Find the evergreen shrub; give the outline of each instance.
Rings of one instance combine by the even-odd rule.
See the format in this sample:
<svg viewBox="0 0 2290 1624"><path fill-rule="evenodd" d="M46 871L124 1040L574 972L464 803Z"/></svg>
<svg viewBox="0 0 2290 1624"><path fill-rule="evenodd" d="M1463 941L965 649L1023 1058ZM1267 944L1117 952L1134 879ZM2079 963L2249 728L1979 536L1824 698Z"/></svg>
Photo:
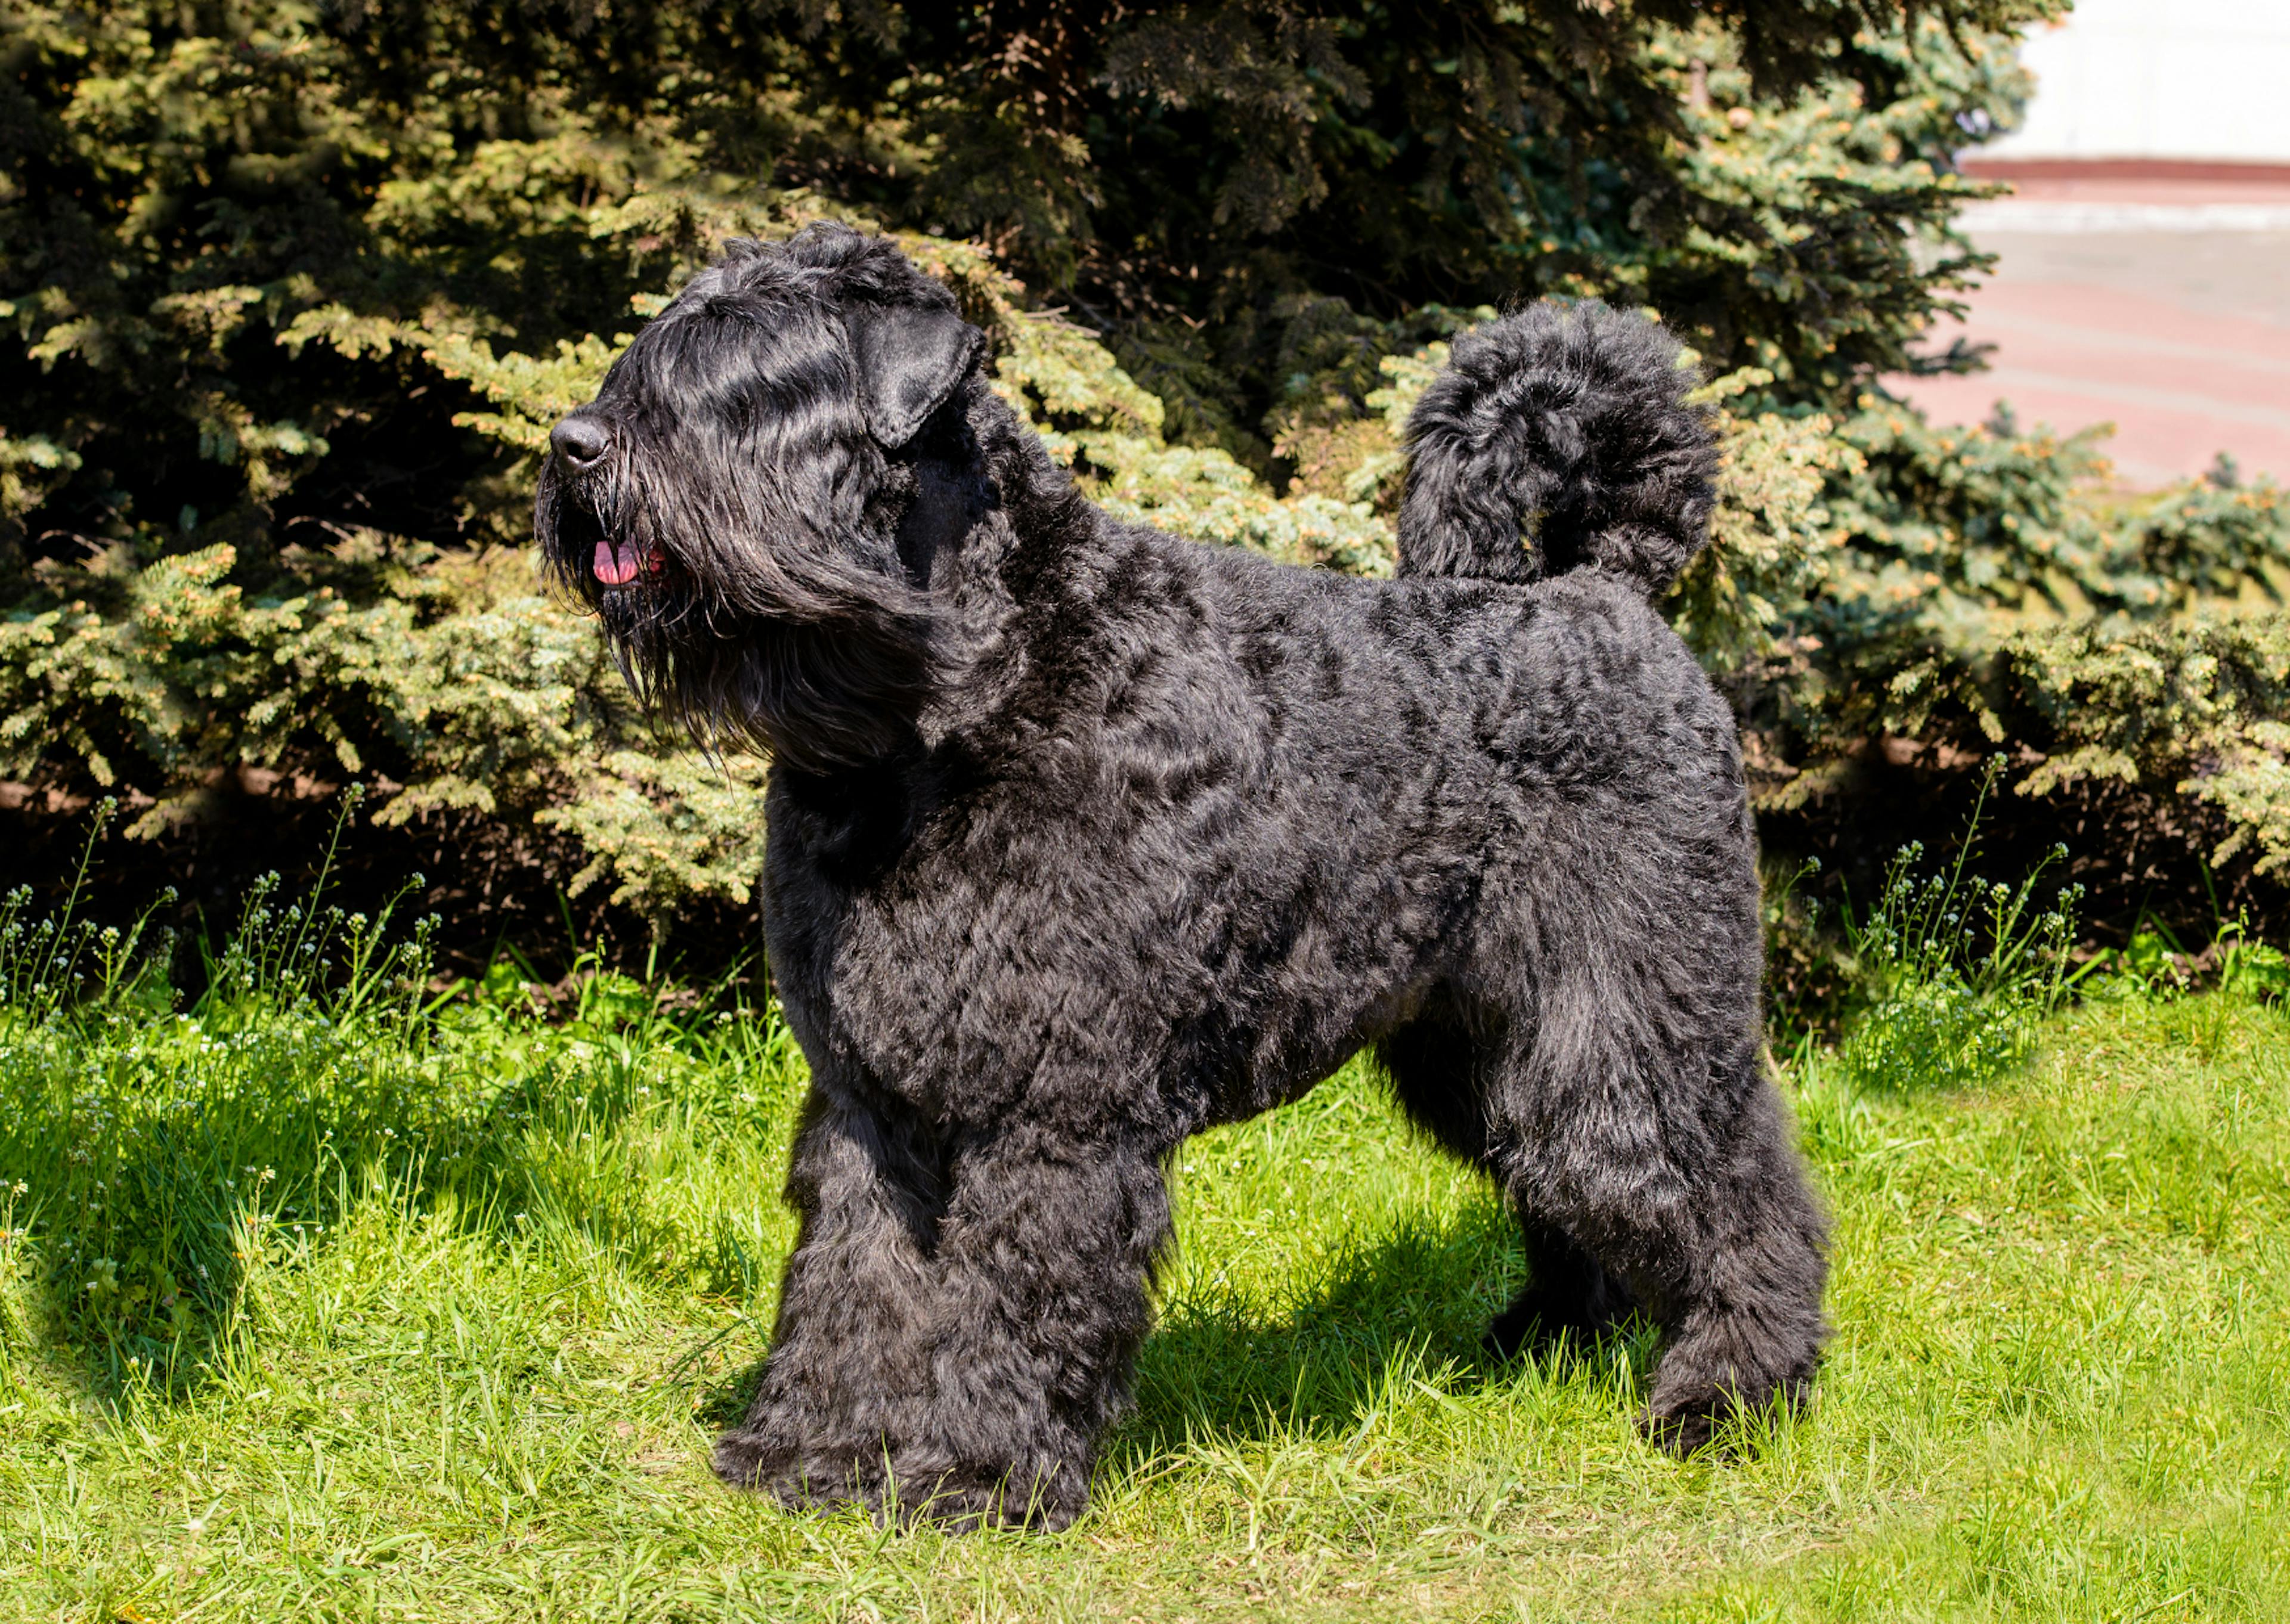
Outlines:
<svg viewBox="0 0 2290 1624"><path fill-rule="evenodd" d="M561 886L658 921L700 905L746 906L759 864L761 764L707 760L640 725L588 624L539 589L526 545L532 482L549 423L586 397L632 329L728 236L780 234L828 213L893 230L991 335L997 382L1108 506L1201 539L1357 573L1389 570L1405 413L1456 333L1517 298L1597 296L1658 311L1694 345L1729 452L1714 548L1678 586L1673 615L1737 703L1770 837L1823 819L1849 843L1870 784L1902 765L1958 782L1998 749L2013 763L1996 817L2104 806L2078 856L2134 873L2158 843L2247 878L2290 860L2290 639L2273 595L2290 529L2283 492L2231 473L2145 498L2102 499L2097 444L2012 423L1942 430L1882 391L1884 374L1979 364L1916 346L1982 265L1951 220L1983 188L1954 170L1954 151L2012 122L2025 87L2002 29L2057 8L2042 0L1637 4L1016 6L433 4L427 0L192 6L13 4L0 23L0 768L19 817L113 793L141 840L225 844L248 797L322 797L352 777L373 787L371 815L502 865L504 888Z"/></svg>

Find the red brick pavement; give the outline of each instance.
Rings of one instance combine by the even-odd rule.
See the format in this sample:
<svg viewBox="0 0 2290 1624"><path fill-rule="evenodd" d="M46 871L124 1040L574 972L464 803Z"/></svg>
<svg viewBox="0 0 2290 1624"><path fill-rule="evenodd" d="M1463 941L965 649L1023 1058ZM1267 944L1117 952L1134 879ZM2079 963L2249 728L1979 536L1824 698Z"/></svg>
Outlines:
<svg viewBox="0 0 2290 1624"><path fill-rule="evenodd" d="M1996 346L1989 372L1969 377L1888 380L1942 424L1985 420L1999 398L2008 402L2024 427L2042 423L2062 431L2111 420L2118 431L2107 447L2122 484L2146 488L2203 472L2223 450L2246 469L2290 483L2290 229L2215 230L2202 209L2222 203L2263 219L2269 207L2290 218L2290 184L2076 179L2023 181L2016 199L1983 207L1973 228L1975 241L2002 256L1990 281L1966 299L1970 311L1963 324L1943 323L1928 340L1934 350L1958 336Z"/></svg>

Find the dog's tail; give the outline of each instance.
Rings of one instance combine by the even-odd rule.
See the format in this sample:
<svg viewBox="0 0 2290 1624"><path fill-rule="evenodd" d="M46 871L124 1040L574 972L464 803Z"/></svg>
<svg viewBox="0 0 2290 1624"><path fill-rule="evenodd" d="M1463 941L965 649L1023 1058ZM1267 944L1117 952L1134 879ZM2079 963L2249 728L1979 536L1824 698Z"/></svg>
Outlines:
<svg viewBox="0 0 2290 1624"><path fill-rule="evenodd" d="M1632 580L1651 599L1667 588L1707 541L1718 456L1708 413L1685 399L1698 381L1675 340L1654 321L1588 300L1568 308L1537 303L1458 339L1449 365L1427 389L1406 426L1411 460L1398 525L1398 573L1530 581L1581 568L1603 569Z"/></svg>

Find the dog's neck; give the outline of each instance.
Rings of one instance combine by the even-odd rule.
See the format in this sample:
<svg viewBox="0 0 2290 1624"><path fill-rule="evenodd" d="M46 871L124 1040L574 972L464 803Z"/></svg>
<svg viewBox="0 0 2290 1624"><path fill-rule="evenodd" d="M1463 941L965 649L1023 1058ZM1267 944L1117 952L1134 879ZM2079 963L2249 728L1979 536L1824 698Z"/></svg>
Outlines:
<svg viewBox="0 0 2290 1624"><path fill-rule="evenodd" d="M979 380L957 409L946 411L908 450L908 497L898 527L899 550L912 585L934 592L961 594L998 570L1013 547L1032 552L1072 542L1084 501L1068 473L1049 456L1037 434Z"/></svg>
<svg viewBox="0 0 2290 1624"><path fill-rule="evenodd" d="M924 455L909 465L913 485L896 532L898 553L911 585L937 596L957 589L965 545L987 509L989 492L973 469L939 457Z"/></svg>
<svg viewBox="0 0 2290 1624"><path fill-rule="evenodd" d="M1013 640L1025 636L1023 604L1071 572L1073 549L1094 532L1088 505L1031 428L980 381L957 408L942 413L902 457L903 508L896 522L897 550L909 585L927 595L933 679L914 724L926 749L985 722L1000 708L1006 682L1025 662L1006 658Z"/></svg>

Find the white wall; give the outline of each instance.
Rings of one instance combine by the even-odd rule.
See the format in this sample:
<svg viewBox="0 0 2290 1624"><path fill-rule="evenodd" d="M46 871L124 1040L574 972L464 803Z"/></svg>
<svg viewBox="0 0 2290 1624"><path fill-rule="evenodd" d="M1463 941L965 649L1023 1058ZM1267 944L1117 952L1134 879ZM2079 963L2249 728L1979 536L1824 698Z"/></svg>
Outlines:
<svg viewBox="0 0 2290 1624"><path fill-rule="evenodd" d="M2290 164L2290 0L2079 0L2065 24L2031 29L2022 59L2037 76L2037 91L2022 129L1981 149L1981 157L2209 159Z"/></svg>

